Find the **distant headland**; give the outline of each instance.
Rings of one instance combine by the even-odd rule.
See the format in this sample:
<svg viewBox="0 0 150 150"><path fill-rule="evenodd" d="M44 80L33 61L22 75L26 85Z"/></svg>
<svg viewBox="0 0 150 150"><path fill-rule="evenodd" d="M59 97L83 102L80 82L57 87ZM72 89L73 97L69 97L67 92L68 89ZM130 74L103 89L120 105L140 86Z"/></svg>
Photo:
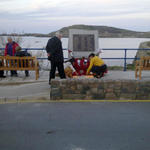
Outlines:
<svg viewBox="0 0 150 150"><path fill-rule="evenodd" d="M62 35L67 38L69 35L69 29L77 29L94 30L98 30L99 34L99 37L106 38L150 38L150 32L139 32L130 30L122 29L114 27L104 26L85 25L74 25L70 26L62 28L59 30L58 31L61 31ZM14 37L14 35L19 36L27 36L44 37L50 37L56 34L54 33L57 32L56 30L55 32L47 33L49 34L32 33L16 34L17 33L9 34L0 34L0 36L6 36L10 35L9 36L13 35Z"/></svg>

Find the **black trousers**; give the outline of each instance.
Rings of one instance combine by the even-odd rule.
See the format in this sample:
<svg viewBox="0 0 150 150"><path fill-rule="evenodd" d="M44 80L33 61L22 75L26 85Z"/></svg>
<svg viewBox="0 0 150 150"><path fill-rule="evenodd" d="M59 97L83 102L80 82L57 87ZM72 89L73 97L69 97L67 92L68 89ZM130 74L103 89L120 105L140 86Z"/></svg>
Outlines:
<svg viewBox="0 0 150 150"><path fill-rule="evenodd" d="M50 76L49 81L52 81L50 80L55 78L56 67L58 69L59 75L61 79L62 79L66 78L64 70L64 67L63 62L61 62L51 61L51 65Z"/></svg>
<svg viewBox="0 0 150 150"><path fill-rule="evenodd" d="M24 66L28 67L28 60L24 61L23 59L23 67L26 67ZM27 70L25 70L25 73L26 77L29 76L29 71ZM21 61L19 61L19 65L21 68Z"/></svg>
<svg viewBox="0 0 150 150"><path fill-rule="evenodd" d="M11 76L16 75L17 75L17 71L15 70L11 70L13 71L9 71L11 72ZM12 63L14 62L13 61L8 62L12 64L10 65L16 65Z"/></svg>
<svg viewBox="0 0 150 150"><path fill-rule="evenodd" d="M100 75L101 76L105 71L106 73L107 67L107 65L102 65L104 66L94 66L92 67L91 72L95 73L96 75Z"/></svg>
<svg viewBox="0 0 150 150"><path fill-rule="evenodd" d="M2 70L0 70L0 76L1 78L4 74L4 71ZM0 66L2 66L1 60L0 62Z"/></svg>
<svg viewBox="0 0 150 150"><path fill-rule="evenodd" d="M0 70L0 77L3 77L4 75L4 71L2 70Z"/></svg>
<svg viewBox="0 0 150 150"><path fill-rule="evenodd" d="M17 71L11 71L11 75L17 75Z"/></svg>

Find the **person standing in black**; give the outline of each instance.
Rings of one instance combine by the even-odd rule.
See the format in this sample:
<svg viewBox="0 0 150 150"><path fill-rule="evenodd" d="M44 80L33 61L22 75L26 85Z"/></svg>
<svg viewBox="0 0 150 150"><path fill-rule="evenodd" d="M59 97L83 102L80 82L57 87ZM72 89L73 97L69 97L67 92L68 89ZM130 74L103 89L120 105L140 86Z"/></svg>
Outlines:
<svg viewBox="0 0 150 150"><path fill-rule="evenodd" d="M56 32L56 36L55 36L50 39L49 40L47 44L46 49L48 57L48 60L51 61L51 67L49 81L49 85L52 78L53 80L55 77L56 68L58 69L59 75L61 79L62 79L66 78L64 70L64 66L63 64L64 60L63 53L62 43L61 41L62 35L58 32Z"/></svg>
<svg viewBox="0 0 150 150"><path fill-rule="evenodd" d="M6 76L4 76L4 71L2 70L0 70L0 78L6 78ZM0 52L0 56L3 56L3 52L1 50ZM2 67L2 61L0 59L0 67Z"/></svg>
<svg viewBox="0 0 150 150"><path fill-rule="evenodd" d="M2 70L0 70L0 78L6 78L6 76L4 76L4 71ZM0 68L2 66L2 62L0 60Z"/></svg>

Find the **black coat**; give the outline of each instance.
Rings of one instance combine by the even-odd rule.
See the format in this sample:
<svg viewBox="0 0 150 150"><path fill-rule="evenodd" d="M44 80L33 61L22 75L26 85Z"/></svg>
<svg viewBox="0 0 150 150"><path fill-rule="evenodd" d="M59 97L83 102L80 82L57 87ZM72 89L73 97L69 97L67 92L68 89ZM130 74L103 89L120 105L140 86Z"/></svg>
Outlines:
<svg viewBox="0 0 150 150"><path fill-rule="evenodd" d="M46 49L47 53L51 54L50 55L49 60L57 62L63 62L64 61L63 52L62 43L60 39L55 36L53 38L49 39L48 43L47 44Z"/></svg>

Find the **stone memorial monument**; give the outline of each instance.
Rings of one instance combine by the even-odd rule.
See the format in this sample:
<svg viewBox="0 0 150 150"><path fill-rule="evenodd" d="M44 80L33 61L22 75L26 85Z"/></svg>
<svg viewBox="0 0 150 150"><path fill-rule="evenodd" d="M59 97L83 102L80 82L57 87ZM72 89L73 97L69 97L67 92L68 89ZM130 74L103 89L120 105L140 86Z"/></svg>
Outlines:
<svg viewBox="0 0 150 150"><path fill-rule="evenodd" d="M99 47L97 46L99 45L98 42L98 31L94 30L86 30L74 29L70 29L69 32L69 39L68 46L69 50L72 50L73 52L73 56L76 57L80 58L83 57L88 57L89 54L96 51Z"/></svg>

